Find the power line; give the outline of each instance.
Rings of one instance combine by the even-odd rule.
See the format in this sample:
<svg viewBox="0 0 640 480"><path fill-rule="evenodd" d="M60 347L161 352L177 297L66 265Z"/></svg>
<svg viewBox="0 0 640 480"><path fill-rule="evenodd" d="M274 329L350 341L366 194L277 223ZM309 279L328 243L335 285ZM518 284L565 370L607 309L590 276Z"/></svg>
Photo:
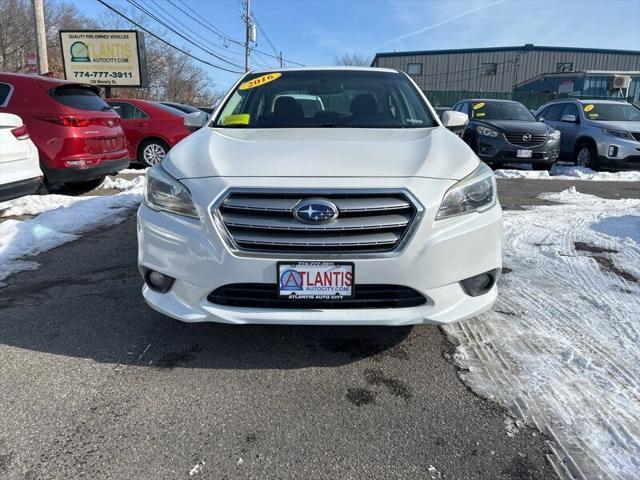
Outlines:
<svg viewBox="0 0 640 480"><path fill-rule="evenodd" d="M268 37L265 31L260 24L254 14L252 17L258 29L264 37L267 42L271 47L276 57L278 57L278 51L277 49Z"/></svg>
<svg viewBox="0 0 640 480"><path fill-rule="evenodd" d="M165 22L141 6L134 0L127 0L127 2L150 17L158 23L167 29L174 33L180 37L184 40L210 55L234 67L239 68L240 66L208 49L203 47L190 39L177 30L170 26Z"/></svg>
<svg viewBox="0 0 640 480"><path fill-rule="evenodd" d="M191 19L193 21L215 34L222 39L242 47L244 48L244 42L235 39L223 32L208 21L197 17L198 13L186 3L182 0L177 0L187 9L181 12ZM274 55L255 48L251 48L251 52L257 52L274 59L280 60L280 57L276 51ZM299 66L305 66L304 64L290 60L283 57L283 61L287 63ZM239 0L238 5L239 8L244 8L241 1Z"/></svg>
<svg viewBox="0 0 640 480"><path fill-rule="evenodd" d="M103 0L96 0L101 4L129 22L163 43L195 60L212 67L218 69L232 73L243 73L240 71L234 70L218 65L212 63L196 56L181 48L174 45L168 41L162 38L145 27L133 20L110 5Z"/></svg>

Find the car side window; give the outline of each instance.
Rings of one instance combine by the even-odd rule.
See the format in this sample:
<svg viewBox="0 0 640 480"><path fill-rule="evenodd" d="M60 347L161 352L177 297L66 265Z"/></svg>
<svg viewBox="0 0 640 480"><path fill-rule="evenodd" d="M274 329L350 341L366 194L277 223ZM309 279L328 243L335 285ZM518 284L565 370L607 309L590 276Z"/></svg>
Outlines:
<svg viewBox="0 0 640 480"><path fill-rule="evenodd" d="M542 117L546 120L553 121L560 121L564 108L566 104L556 104L551 106L546 109L541 113Z"/></svg>
<svg viewBox="0 0 640 480"><path fill-rule="evenodd" d="M4 83L0 83L0 107L5 107L8 103L10 94L12 89L11 85Z"/></svg>
<svg viewBox="0 0 640 480"><path fill-rule="evenodd" d="M463 102L459 111L468 115L469 115L469 102Z"/></svg>
<svg viewBox="0 0 640 480"><path fill-rule="evenodd" d="M148 116L143 112L132 104L125 102L109 102L109 103L117 114L123 119L136 119L147 118Z"/></svg>
<svg viewBox="0 0 640 480"><path fill-rule="evenodd" d="M579 113L577 108L575 104L569 103L567 103L562 113L561 117L567 115L574 115L578 120L579 118Z"/></svg>
<svg viewBox="0 0 640 480"><path fill-rule="evenodd" d="M460 111L461 107L461 104L459 103L455 105L452 109L454 111Z"/></svg>

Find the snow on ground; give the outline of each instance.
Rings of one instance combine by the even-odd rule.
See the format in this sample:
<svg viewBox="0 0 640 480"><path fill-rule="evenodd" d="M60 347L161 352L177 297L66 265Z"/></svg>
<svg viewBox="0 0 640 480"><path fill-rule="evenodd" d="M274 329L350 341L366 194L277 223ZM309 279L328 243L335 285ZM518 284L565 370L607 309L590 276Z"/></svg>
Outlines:
<svg viewBox="0 0 640 480"><path fill-rule="evenodd" d="M129 215L132 209L138 206L142 198L144 176L141 175L130 180L108 177L100 188L116 188L122 192L111 196L70 196L60 195L28 196L6 202L0 203L0 217L8 218L0 223L0 282L11 274L19 271L35 269L39 266L35 261L24 260L25 257L40 253L76 239L83 233L102 226L119 223ZM38 215L33 218L21 221L11 218L20 215Z"/></svg>
<svg viewBox="0 0 640 480"><path fill-rule="evenodd" d="M606 181L640 181L640 171L604 172L597 172L589 168L570 165L555 164L550 171L543 170L539 171L530 170L530 165L518 165L518 167L523 169L499 169L495 171L496 178L503 178L512 179L516 178L537 179L579 180Z"/></svg>
<svg viewBox="0 0 640 480"><path fill-rule="evenodd" d="M543 194L544 199L562 203L557 206L537 206L525 211L505 211L504 265L505 271L501 279L499 299L491 312L444 329L457 346L454 358L463 371L460 377L477 393L505 404L516 420L535 425L555 441L550 460L561 478L635 479L640 478L640 199L609 200L582 194L572 188L561 193Z"/></svg>

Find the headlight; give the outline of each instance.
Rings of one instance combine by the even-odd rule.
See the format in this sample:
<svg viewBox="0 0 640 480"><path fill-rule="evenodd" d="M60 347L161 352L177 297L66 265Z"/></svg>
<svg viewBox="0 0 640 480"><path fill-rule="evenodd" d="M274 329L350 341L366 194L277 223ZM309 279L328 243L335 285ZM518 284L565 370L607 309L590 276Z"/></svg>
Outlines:
<svg viewBox="0 0 640 480"><path fill-rule="evenodd" d="M549 134L549 138L553 140L558 140L561 136L561 132L558 130L554 130Z"/></svg>
<svg viewBox="0 0 640 480"><path fill-rule="evenodd" d="M490 128L478 125L477 127L476 125L476 131L483 136L496 137L500 134L495 130Z"/></svg>
<svg viewBox="0 0 640 480"><path fill-rule="evenodd" d="M626 131L615 130L604 128L602 128L602 132L606 135L612 136L614 137L632 140L634 140L633 136L628 132Z"/></svg>
<svg viewBox="0 0 640 480"><path fill-rule="evenodd" d="M190 193L186 187L167 173L159 166L154 166L147 171L144 193L144 199L147 206L153 210L164 211L195 218L199 218L191 197Z"/></svg>
<svg viewBox="0 0 640 480"><path fill-rule="evenodd" d="M496 184L493 172L486 164L482 164L471 174L451 187L446 193L436 216L436 220L442 219L475 211L483 211L493 206L496 201Z"/></svg>

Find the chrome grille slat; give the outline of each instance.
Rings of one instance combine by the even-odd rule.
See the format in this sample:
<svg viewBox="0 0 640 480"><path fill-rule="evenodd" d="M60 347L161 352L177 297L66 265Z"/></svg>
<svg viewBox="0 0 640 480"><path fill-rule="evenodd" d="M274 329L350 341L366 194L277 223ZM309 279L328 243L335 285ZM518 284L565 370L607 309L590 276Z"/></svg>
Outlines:
<svg viewBox="0 0 640 480"><path fill-rule="evenodd" d="M517 146L528 147L534 147L539 146L545 143L547 139L547 134L532 134L531 140L527 141L522 138L525 133L523 132L521 133L505 133L504 135L507 141L512 144Z"/></svg>
<svg viewBox="0 0 640 480"><path fill-rule="evenodd" d="M232 189L214 208L212 212L230 245L235 250L249 254L272 253L295 256L349 253L386 252L396 250L410 231L422 211L422 207L407 193L402 190L339 190L323 191L314 189L302 190ZM324 199L334 204L338 210L338 218L327 223L305 223L294 217L294 211L298 203L310 199Z"/></svg>
<svg viewBox="0 0 640 480"><path fill-rule="evenodd" d="M395 244L399 238L397 234L389 232L372 234L355 235L347 236L297 236L293 235L289 236L281 236L275 237L271 235L252 232L234 232L233 234L235 241L241 244L266 245L300 247L332 247L373 246Z"/></svg>
<svg viewBox="0 0 640 480"><path fill-rule="evenodd" d="M230 213L224 215L224 222L229 227L249 228L258 229L292 231L329 231L333 232L342 231L353 231L379 229L387 229L404 227L411 221L411 216L398 214L361 217L355 217L339 218L328 224L304 224L291 217L273 217L241 215Z"/></svg>

